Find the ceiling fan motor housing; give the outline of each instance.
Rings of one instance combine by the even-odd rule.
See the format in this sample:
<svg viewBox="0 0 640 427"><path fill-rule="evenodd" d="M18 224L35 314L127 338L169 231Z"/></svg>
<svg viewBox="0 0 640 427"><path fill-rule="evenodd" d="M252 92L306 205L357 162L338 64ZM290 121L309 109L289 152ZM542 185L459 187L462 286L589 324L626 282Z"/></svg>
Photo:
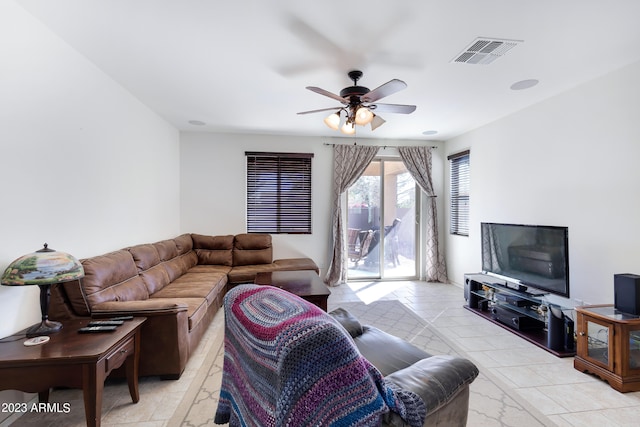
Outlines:
<svg viewBox="0 0 640 427"><path fill-rule="evenodd" d="M360 102L360 97L371 91L369 88L357 85L358 80L363 76L362 71L357 70L353 70L348 73L349 78L353 81L354 85L343 89L340 92L340 96L346 99L349 99L351 106Z"/></svg>
<svg viewBox="0 0 640 427"><path fill-rule="evenodd" d="M359 98L360 97L370 92L370 89L366 87L360 86L352 86L344 88L340 91L340 95L341 97L349 99L354 96Z"/></svg>

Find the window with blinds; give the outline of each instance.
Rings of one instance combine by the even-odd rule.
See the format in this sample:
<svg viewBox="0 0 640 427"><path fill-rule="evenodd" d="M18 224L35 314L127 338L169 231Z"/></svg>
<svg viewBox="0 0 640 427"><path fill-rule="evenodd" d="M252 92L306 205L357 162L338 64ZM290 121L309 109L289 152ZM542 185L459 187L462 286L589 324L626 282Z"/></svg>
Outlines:
<svg viewBox="0 0 640 427"><path fill-rule="evenodd" d="M311 162L313 157L313 153L290 153L246 152L247 164L247 232L254 233L289 234L311 234Z"/></svg>
<svg viewBox="0 0 640 427"><path fill-rule="evenodd" d="M470 151L469 150L448 156L450 167L450 234L469 236L469 201L470 179L469 169Z"/></svg>

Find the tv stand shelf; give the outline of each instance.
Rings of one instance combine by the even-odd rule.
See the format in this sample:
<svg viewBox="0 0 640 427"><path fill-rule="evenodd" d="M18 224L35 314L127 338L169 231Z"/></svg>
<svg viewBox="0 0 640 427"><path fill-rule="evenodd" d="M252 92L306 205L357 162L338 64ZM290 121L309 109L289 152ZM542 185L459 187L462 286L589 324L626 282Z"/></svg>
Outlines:
<svg viewBox="0 0 640 427"><path fill-rule="evenodd" d="M573 329L573 322L567 319L565 323L564 316L558 317L548 312L552 306L554 311L561 314L566 308L555 305L551 305L543 299L543 295L530 294L520 289L508 287L497 279L486 274L478 273L465 275L465 298L468 304L463 307L474 313L559 357L569 357L575 355L575 349ZM549 336L549 322L551 322L552 336Z"/></svg>

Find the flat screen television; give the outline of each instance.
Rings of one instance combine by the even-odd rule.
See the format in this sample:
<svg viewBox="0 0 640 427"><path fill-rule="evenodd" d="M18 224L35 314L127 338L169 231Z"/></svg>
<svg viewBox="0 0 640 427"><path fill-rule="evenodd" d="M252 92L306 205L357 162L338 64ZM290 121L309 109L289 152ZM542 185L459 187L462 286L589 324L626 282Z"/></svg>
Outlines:
<svg viewBox="0 0 640 427"><path fill-rule="evenodd" d="M550 293L569 298L569 280L568 227L488 223L481 223L482 247L482 272L503 279L513 284L517 284L518 288L534 294Z"/></svg>

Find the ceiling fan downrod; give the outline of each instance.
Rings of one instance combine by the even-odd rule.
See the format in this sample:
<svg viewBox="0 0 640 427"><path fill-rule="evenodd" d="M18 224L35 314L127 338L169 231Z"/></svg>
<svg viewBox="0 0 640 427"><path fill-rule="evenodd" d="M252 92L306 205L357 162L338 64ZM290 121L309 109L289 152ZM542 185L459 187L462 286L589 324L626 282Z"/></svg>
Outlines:
<svg viewBox="0 0 640 427"><path fill-rule="evenodd" d="M353 70L348 73L349 78L354 82L353 86L347 87L340 91L340 96L344 98L349 99L351 104L360 104L360 97L371 91L369 89L369 88L357 85L358 80L362 77L363 74L362 71L357 70ZM356 99L353 98L356 97Z"/></svg>

